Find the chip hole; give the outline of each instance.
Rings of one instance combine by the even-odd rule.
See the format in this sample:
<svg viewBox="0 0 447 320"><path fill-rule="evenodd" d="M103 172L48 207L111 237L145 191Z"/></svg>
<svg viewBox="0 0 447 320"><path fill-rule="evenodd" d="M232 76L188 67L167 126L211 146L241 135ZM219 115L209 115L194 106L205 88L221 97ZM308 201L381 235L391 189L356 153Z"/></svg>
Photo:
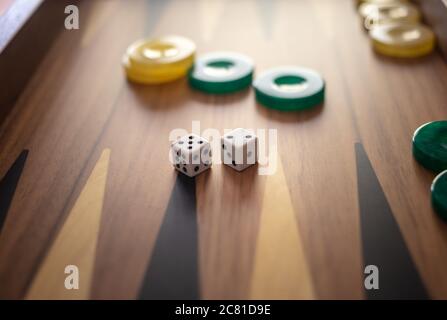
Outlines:
<svg viewBox="0 0 447 320"><path fill-rule="evenodd" d="M205 66L204 71L207 74L216 77L223 77L231 74L234 73L234 66L235 66L233 62L228 60L216 60L211 62L210 62Z"/></svg>
<svg viewBox="0 0 447 320"><path fill-rule="evenodd" d="M273 82L273 85L277 90L285 92L297 92L304 91L308 86L307 80L304 78L298 76L292 75L287 75L276 78Z"/></svg>

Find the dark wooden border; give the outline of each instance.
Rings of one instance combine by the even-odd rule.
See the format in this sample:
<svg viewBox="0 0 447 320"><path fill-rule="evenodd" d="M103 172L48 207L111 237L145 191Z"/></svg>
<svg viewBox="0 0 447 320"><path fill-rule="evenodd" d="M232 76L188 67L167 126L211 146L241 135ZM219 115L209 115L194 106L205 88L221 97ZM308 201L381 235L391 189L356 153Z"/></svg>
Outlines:
<svg viewBox="0 0 447 320"><path fill-rule="evenodd" d="M65 16L64 9L67 4L76 4L79 0L15 0L0 18L0 30L2 30L0 40L0 82L1 86L0 95L0 124L4 121L24 88L58 33L63 29Z"/></svg>
<svg viewBox="0 0 447 320"><path fill-rule="evenodd" d="M414 0L420 7L423 13L425 21L428 25L430 25L436 34L437 38L438 44L445 58L447 59L447 0Z"/></svg>
<svg viewBox="0 0 447 320"><path fill-rule="evenodd" d="M38 9L44 0L14 0L7 8L3 15L0 16L0 30L3 30L0 34L0 53L3 51L14 37L27 22Z"/></svg>

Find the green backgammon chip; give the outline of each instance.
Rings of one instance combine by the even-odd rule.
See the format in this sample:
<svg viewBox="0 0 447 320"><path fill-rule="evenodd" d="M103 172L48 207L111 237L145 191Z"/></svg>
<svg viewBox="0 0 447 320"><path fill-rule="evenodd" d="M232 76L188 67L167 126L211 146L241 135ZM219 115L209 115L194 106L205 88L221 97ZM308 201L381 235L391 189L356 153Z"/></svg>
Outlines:
<svg viewBox="0 0 447 320"><path fill-rule="evenodd" d="M260 75L253 83L255 90L257 101L261 104L270 108L286 111L300 110L310 108L323 103L325 94L325 84L323 78L316 72L310 69L295 67L281 67L269 70Z"/></svg>
<svg viewBox="0 0 447 320"><path fill-rule="evenodd" d="M435 122L430 122L423 125L416 130L413 136L413 154L416 160L425 167L435 172L439 172L447 170L447 121L433 121Z"/></svg>
<svg viewBox="0 0 447 320"><path fill-rule="evenodd" d="M434 180L431 186L431 199L433 207L438 215L443 219L447 221L447 170L439 174Z"/></svg>
<svg viewBox="0 0 447 320"><path fill-rule="evenodd" d="M189 73L189 83L194 88L207 93L218 94L236 92L246 88L252 83L254 64L250 58L241 54L229 52L214 52L202 56L198 58Z"/></svg>

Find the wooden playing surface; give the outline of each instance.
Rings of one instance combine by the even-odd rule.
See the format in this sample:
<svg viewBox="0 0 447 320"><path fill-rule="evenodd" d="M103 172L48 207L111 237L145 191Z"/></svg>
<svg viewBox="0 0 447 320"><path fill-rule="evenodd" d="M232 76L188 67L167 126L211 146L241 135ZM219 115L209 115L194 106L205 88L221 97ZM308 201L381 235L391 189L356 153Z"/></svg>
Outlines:
<svg viewBox="0 0 447 320"><path fill-rule="evenodd" d="M165 277L173 279L163 293L181 292L187 297L206 299L247 299L251 298L362 299L367 297L364 290L364 248L359 200L369 193L359 193L356 148L363 146L417 271L430 298L447 299L447 226L437 218L430 205L429 188L434 176L414 161L411 152L411 138L415 129L425 122L444 119L447 115L447 65L438 51L425 58L410 61L385 58L373 53L351 0L249 1L190 1L97 0L80 2L81 30L61 32L21 95L9 116L0 127L0 177L4 177L23 150L29 150L0 234L0 298L26 298L131 299L157 297L156 282ZM190 89L185 79L161 86L139 86L126 81L120 62L128 45L137 38L179 33L197 43L198 54L217 50L236 51L249 55L256 62L256 73L281 65L297 65L315 69L323 75L327 84L325 105L306 111L286 114L256 105L253 90L225 96L206 95ZM230 129L235 127L277 129L279 166L275 176L259 176L256 166L240 173L218 164L191 182L179 177L168 160L169 132L176 127L190 130L193 120L199 120L202 128ZM65 265L78 265L80 272L80 291L63 289ZM182 191L192 186L196 192L186 200L188 207L182 214ZM380 243L382 227L371 226ZM177 255L179 273L163 263L175 263ZM192 251L176 252L177 242Z"/></svg>

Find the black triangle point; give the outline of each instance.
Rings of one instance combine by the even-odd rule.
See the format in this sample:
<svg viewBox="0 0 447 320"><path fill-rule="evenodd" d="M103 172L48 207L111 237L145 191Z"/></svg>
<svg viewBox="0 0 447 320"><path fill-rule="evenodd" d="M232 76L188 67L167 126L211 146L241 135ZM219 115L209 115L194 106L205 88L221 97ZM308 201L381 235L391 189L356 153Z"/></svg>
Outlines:
<svg viewBox="0 0 447 320"><path fill-rule="evenodd" d="M256 3L259 8L259 14L261 15L261 19L262 27L266 36L270 38L275 21L275 17L277 9L277 7L276 9L277 3L275 3L275 0L260 0L256 1Z"/></svg>
<svg viewBox="0 0 447 320"><path fill-rule="evenodd" d="M196 202L196 184L194 178L190 178L182 174L178 174L165 215L164 220L160 229L150 262L145 275L140 292L139 299L146 299L157 300L161 299L174 300L199 300L198 252L198 236Z"/></svg>
<svg viewBox="0 0 447 320"><path fill-rule="evenodd" d="M29 150L23 150L10 168L1 180L0 183L0 233L4 223L14 195L20 178L25 165L26 160L28 156Z"/></svg>
<svg viewBox="0 0 447 320"><path fill-rule="evenodd" d="M366 297L371 300L378 299L430 299L409 252L385 195L362 144L356 142L355 149L356 153L360 222L364 268L369 265L377 266L379 273L379 289L365 289Z"/></svg>

